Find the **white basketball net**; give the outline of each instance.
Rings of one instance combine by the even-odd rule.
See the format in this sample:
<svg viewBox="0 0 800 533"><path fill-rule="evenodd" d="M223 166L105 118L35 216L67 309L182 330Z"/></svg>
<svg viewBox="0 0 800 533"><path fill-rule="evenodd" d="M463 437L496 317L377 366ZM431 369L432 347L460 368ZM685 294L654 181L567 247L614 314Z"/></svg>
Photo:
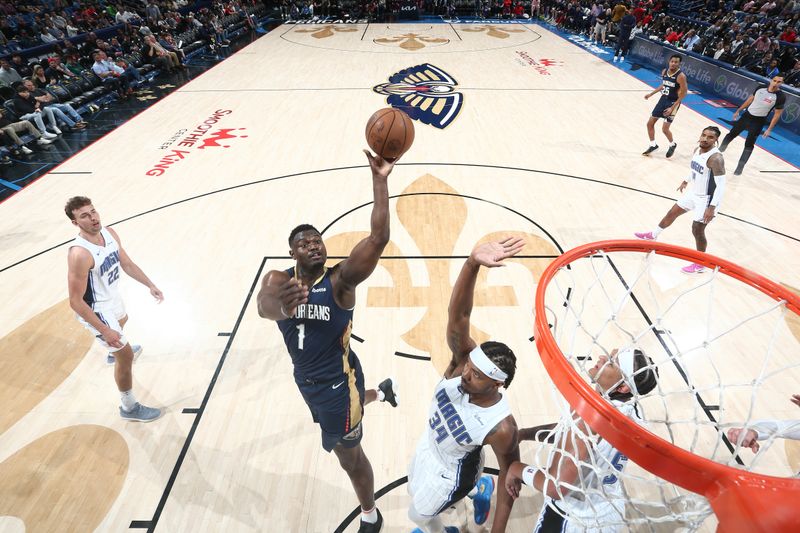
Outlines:
<svg viewBox="0 0 800 533"><path fill-rule="evenodd" d="M653 253L635 252L600 252L561 268L546 288L545 303L553 337L566 358L582 377L590 381L588 370L596 364L598 356L610 354L613 349L639 348L652 359L659 372L658 387L649 394L634 398L645 429L692 453L731 466L777 476L791 476L795 472L779 435L762 442L759 453L728 444L721 438L731 427L752 427L758 419L800 418L789 399L800 380L799 319L780 302L751 287L714 269L688 277L679 270L688 263ZM575 415L553 385L553 390L562 415L552 443L539 445L534 465L546 471L561 456L576 458L566 451L576 447L564 441L569 432L590 447L589 459L580 463L578 480L571 485L559 483L556 476L547 475L562 497L555 504L569 515L570 522L588 527L625 528L635 531L713 530L717 524L707 500L657 477L630 461L621 473L614 467L625 461L602 454L601 437L575 419ZM632 403L621 410L632 411Z"/></svg>

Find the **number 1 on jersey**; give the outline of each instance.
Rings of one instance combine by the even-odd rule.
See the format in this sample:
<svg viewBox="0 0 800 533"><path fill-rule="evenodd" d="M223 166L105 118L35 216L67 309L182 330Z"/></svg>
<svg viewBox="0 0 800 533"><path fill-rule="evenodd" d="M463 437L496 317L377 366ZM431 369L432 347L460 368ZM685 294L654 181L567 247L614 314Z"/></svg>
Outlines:
<svg viewBox="0 0 800 533"><path fill-rule="evenodd" d="M305 325L303 324L299 324L296 326L298 330L298 349L303 350L304 346L304 333Z"/></svg>

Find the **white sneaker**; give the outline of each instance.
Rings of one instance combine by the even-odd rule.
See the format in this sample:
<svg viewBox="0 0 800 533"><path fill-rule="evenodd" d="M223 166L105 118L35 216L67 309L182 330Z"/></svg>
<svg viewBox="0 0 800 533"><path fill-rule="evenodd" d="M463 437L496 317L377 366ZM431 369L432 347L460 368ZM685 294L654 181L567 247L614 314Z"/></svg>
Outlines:
<svg viewBox="0 0 800 533"><path fill-rule="evenodd" d="M616 56L614 56L613 61L613 62L617 62L618 61L618 57Z"/></svg>
<svg viewBox="0 0 800 533"><path fill-rule="evenodd" d="M33 153L33 151L25 146L22 146L21 148L21 152L26 155L29 155Z"/></svg>
<svg viewBox="0 0 800 533"><path fill-rule="evenodd" d="M57 138L57 135L54 134L46 131L42 134L45 139L53 139Z"/></svg>
<svg viewBox="0 0 800 533"><path fill-rule="evenodd" d="M624 56L620 56L620 62L623 62L624 60Z"/></svg>
<svg viewBox="0 0 800 533"><path fill-rule="evenodd" d="M42 137L38 139L37 142L39 145L48 145L52 143L52 140L49 139L44 137Z"/></svg>
<svg viewBox="0 0 800 533"><path fill-rule="evenodd" d="M57 135L62 135L63 132L57 127L53 128L52 127L53 132Z"/></svg>

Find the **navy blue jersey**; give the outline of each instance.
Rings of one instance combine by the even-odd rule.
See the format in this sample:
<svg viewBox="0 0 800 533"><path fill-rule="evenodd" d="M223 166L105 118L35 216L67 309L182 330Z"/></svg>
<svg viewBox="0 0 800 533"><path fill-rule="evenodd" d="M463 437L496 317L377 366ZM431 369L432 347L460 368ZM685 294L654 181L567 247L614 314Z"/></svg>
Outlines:
<svg viewBox="0 0 800 533"><path fill-rule="evenodd" d="M349 345L353 311L341 308L335 301L330 276L334 269L326 268L322 276L309 289L308 302L298 306L294 317L276 321L293 362L295 379L299 382L306 380L323 381L335 380L348 373L351 367L349 360L351 354ZM285 271L294 278L295 269L291 268Z"/></svg>
<svg viewBox="0 0 800 533"><path fill-rule="evenodd" d="M662 82L663 86L661 92L662 96L671 101L676 101L679 96L679 85L677 79L681 72L680 68L673 76L670 76L666 68L662 73Z"/></svg>

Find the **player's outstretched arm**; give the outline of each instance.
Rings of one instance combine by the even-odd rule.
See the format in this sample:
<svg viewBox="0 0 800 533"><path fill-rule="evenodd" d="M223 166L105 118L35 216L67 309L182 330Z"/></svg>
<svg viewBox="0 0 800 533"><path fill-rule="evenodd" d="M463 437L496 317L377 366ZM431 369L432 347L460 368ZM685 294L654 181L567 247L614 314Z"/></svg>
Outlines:
<svg viewBox="0 0 800 533"><path fill-rule="evenodd" d="M373 196L374 200L370 224L370 235L358 243L351 252L348 258L341 262L338 269L339 280L344 283L344 288L352 290L373 272L390 237L390 225L388 193L388 177L395 165L374 154L364 150L370 165L372 173Z"/></svg>
<svg viewBox="0 0 800 533"><path fill-rule="evenodd" d="M257 296L257 303L258 313L260 317L278 321L294 316L298 305L306 303L308 298L308 289L298 280L289 276L286 272L273 270L264 275L261 288Z"/></svg>
<svg viewBox="0 0 800 533"><path fill-rule="evenodd" d="M520 454L518 444L518 431L514 416L508 416L496 426L494 430L484 439L484 443L491 445L497 458L499 467L498 486L505 487L509 467L520 460ZM492 527L492 533L501 533L505 531L512 508L514 499L508 491L498 489L495 516Z"/></svg>
<svg viewBox="0 0 800 533"><path fill-rule="evenodd" d="M124 249L117 233L112 228L108 227L108 230L113 236L117 242L119 249L121 267L126 274L135 280L144 285L148 288L152 296L160 303L164 298L163 294L141 269L138 265L135 264Z"/></svg>
<svg viewBox="0 0 800 533"><path fill-rule="evenodd" d="M474 290L478 272L481 266L492 267L504 266L502 260L517 254L524 246L524 241L520 238L507 238L501 241L485 243L475 247L462 267L453 289L448 309L447 341L452 354L452 359L445 373L445 379L461 373L469 353L476 345L475 341L469 336L470 318L473 307Z"/></svg>
<svg viewBox="0 0 800 533"><path fill-rule="evenodd" d="M548 424L526 428L519 429L519 441L528 441L553 442L552 430L556 428L557 423Z"/></svg>
<svg viewBox="0 0 800 533"><path fill-rule="evenodd" d="M505 482L505 490L511 497L516 499L519 495L518 479L552 499L560 499L570 492L562 485L575 485L579 477L579 469L578 462L583 462L588 459L589 453L587 444L581 439L576 437L572 431L568 431L557 444L557 450L553 453L550 465L547 470L547 475L543 470L517 462L513 463L509 468L509 474Z"/></svg>

